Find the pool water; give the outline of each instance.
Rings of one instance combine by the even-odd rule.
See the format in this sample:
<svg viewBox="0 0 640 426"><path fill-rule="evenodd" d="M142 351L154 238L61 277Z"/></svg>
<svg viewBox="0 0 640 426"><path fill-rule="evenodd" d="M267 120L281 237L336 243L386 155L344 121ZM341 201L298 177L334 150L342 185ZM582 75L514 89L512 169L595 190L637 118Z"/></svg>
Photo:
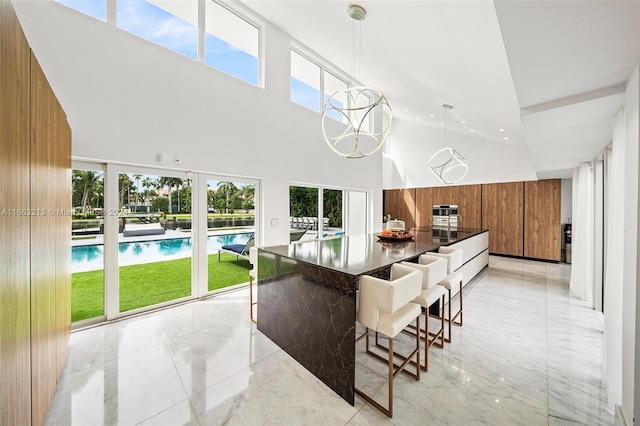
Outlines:
<svg viewBox="0 0 640 426"><path fill-rule="evenodd" d="M150 241L128 242L119 243L118 265L127 265L187 257L192 256L192 249L191 238L178 238ZM72 246L72 272L76 272L103 269L104 245L99 245ZM237 234L213 235L207 238L207 254L216 253L221 246L233 244L245 244L250 237L251 233L241 233Z"/></svg>

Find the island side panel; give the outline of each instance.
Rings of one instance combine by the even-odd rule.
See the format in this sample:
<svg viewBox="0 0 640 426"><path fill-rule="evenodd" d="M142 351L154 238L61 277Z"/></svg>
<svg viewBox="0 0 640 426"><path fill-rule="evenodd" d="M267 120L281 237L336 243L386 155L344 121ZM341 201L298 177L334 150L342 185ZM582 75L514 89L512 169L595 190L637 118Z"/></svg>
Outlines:
<svg viewBox="0 0 640 426"><path fill-rule="evenodd" d="M324 268L275 254L260 251L258 262L258 329L300 363L350 404L354 404L355 357L355 291L358 277Z"/></svg>

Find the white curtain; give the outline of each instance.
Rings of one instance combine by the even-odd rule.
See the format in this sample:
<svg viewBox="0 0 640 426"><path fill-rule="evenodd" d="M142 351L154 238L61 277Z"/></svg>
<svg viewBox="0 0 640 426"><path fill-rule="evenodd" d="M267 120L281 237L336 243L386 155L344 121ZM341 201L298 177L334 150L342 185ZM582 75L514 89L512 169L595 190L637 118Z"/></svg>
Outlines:
<svg viewBox="0 0 640 426"><path fill-rule="evenodd" d="M572 255L570 289L571 296L593 304L593 274L594 252L593 242L594 226L594 180L592 166L588 164L582 164L579 168L575 169L573 174L572 213Z"/></svg>
<svg viewBox="0 0 640 426"><path fill-rule="evenodd" d="M620 207L624 202L623 195L625 190L624 173L625 118L624 112L620 112L614 120L612 148L607 154L605 158L607 170L607 184L608 197L606 205L607 226L605 246L604 297L604 335L605 339L603 363L603 377L607 387L608 405L613 409L616 404L622 405L622 308L623 286L623 244L624 224L620 217Z"/></svg>

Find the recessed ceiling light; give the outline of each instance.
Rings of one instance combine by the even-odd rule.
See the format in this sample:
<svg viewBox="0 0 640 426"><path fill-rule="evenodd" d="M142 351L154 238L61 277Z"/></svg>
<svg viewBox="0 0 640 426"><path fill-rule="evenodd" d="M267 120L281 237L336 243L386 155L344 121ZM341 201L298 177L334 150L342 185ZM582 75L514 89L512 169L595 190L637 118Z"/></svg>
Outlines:
<svg viewBox="0 0 640 426"><path fill-rule="evenodd" d="M430 118L434 118L436 116L434 114L430 114Z"/></svg>
<svg viewBox="0 0 640 426"><path fill-rule="evenodd" d="M461 121L462 124L466 124L466 121L464 120Z"/></svg>
<svg viewBox="0 0 640 426"><path fill-rule="evenodd" d="M474 129L470 129L470 132L475 132L475 130Z"/></svg>
<svg viewBox="0 0 640 426"><path fill-rule="evenodd" d="M441 122L440 125L443 126L444 126L444 123Z"/></svg>
<svg viewBox="0 0 640 426"><path fill-rule="evenodd" d="M406 112L409 112L409 110L407 109L403 110Z"/></svg>
<svg viewBox="0 0 640 426"><path fill-rule="evenodd" d="M509 137L504 137L504 140L509 140Z"/></svg>
<svg viewBox="0 0 640 426"><path fill-rule="evenodd" d="M504 129L500 128L499 130L500 132L504 132Z"/></svg>

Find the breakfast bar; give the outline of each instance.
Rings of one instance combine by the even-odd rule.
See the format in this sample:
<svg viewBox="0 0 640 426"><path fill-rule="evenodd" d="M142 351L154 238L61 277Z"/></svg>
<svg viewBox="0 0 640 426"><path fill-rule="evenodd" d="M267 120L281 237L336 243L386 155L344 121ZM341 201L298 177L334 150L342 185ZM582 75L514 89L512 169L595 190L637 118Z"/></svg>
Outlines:
<svg viewBox="0 0 640 426"><path fill-rule="evenodd" d="M359 277L364 274L388 279L392 263L403 261L416 261L421 254L430 251L437 251L440 246L463 246L465 283L488 265L488 231L479 229L458 229L450 231L413 230L414 238L403 241L390 241L380 240L377 234L306 241L286 245L258 248L258 329L349 403L354 404L355 359L356 293Z"/></svg>

